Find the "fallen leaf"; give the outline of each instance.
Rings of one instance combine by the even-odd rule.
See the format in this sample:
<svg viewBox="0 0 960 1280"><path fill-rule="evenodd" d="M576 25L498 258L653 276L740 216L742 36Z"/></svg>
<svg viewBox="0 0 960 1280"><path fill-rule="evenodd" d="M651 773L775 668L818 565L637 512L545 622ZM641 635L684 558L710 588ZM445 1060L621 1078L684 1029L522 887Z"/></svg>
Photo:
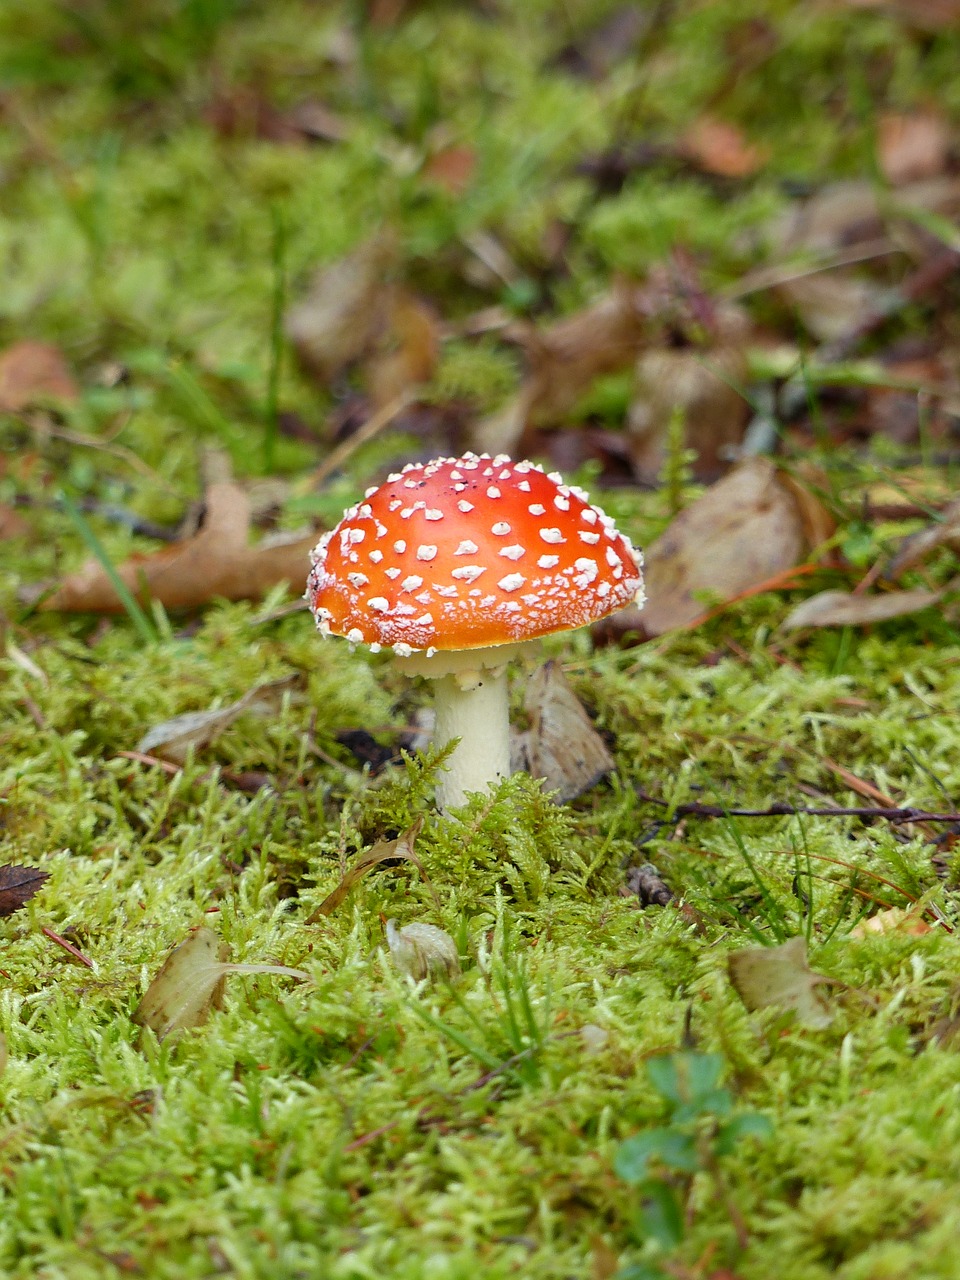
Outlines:
<svg viewBox="0 0 960 1280"><path fill-rule="evenodd" d="M477 157L475 148L467 144L451 144L436 151L428 158L423 170L423 176L430 181L435 183L453 195L462 195L470 185L476 169Z"/></svg>
<svg viewBox="0 0 960 1280"><path fill-rule="evenodd" d="M909 936L921 936L932 931L931 927L921 918L916 909L908 909L893 907L878 913L863 920L851 930L848 936L852 938L861 939L874 935L897 933Z"/></svg>
<svg viewBox="0 0 960 1280"><path fill-rule="evenodd" d="M49 877L48 873L35 868L18 865L7 864L0 867L0 917L8 916L20 909L35 895Z"/></svg>
<svg viewBox="0 0 960 1280"><path fill-rule="evenodd" d="M80 391L61 351L52 344L31 340L23 340L12 345L0 354L0 412L16 413L34 405L50 402L73 403L79 398Z"/></svg>
<svg viewBox="0 0 960 1280"><path fill-rule="evenodd" d="M729 178L745 178L757 172L768 158L766 149L750 143L741 129L731 123L705 116L693 124L684 135L681 145L682 151L691 158L706 172Z"/></svg>
<svg viewBox="0 0 960 1280"><path fill-rule="evenodd" d="M934 33L953 27L960 26L960 0L845 0L851 8L873 9L878 8L891 11L899 20L909 27L928 33Z"/></svg>
<svg viewBox="0 0 960 1280"><path fill-rule="evenodd" d="M709 610L711 601L727 601L795 567L809 548L805 530L810 517L801 512L792 487L786 484L770 459L755 457L741 463L676 517L664 533L645 552L646 604L642 610L628 609L614 615L607 625L599 624L600 635L617 635L633 630L649 638L694 622Z"/></svg>
<svg viewBox="0 0 960 1280"><path fill-rule="evenodd" d="M946 507L942 514L942 519L909 536L902 541L884 576L895 581L909 568L923 560L933 551L945 545L956 551L960 546L960 500L955 500Z"/></svg>
<svg viewBox="0 0 960 1280"><path fill-rule="evenodd" d="M440 350L439 324L436 314L431 307L408 294L396 291L389 313L389 348L374 355L369 364L367 378L374 409L381 410L414 387L429 380L435 370Z"/></svg>
<svg viewBox="0 0 960 1280"><path fill-rule="evenodd" d="M141 601L158 600L168 609L190 609L220 597L233 601L258 598L281 582L288 582L299 591L309 568L309 554L317 538L313 533L263 540L257 545L249 546L250 502L243 490L231 482L213 484L207 492L203 525L195 536L147 555L136 555L116 569L132 593ZM120 613L124 608L100 562L92 560L68 578L38 606L43 611Z"/></svg>
<svg viewBox="0 0 960 1280"><path fill-rule="evenodd" d="M525 708L530 719L530 730L513 738L513 771L525 771L545 781L545 790L552 793L556 803L564 803L586 792L614 768L614 760L576 695L570 687L558 663L551 661L539 667L527 684L525 695Z"/></svg>
<svg viewBox="0 0 960 1280"><path fill-rule="evenodd" d="M30 536L31 527L21 514L8 505L0 503L0 540Z"/></svg>
<svg viewBox="0 0 960 1280"><path fill-rule="evenodd" d="M284 966L228 963L229 948L210 929L198 928L171 952L147 989L132 1018L136 1024L151 1028L161 1041L173 1031L200 1026L206 1022L212 1009L222 1007L226 976L231 973L270 973L308 979L306 972Z"/></svg>
<svg viewBox="0 0 960 1280"><path fill-rule="evenodd" d="M882 236L890 210L889 201L875 183L865 180L845 180L823 186L810 198L797 201L786 214L778 217L770 230L771 240L785 251L833 251ZM955 218L960 210L960 181L953 174L909 184L899 189L896 195L897 208L913 209Z"/></svg>
<svg viewBox="0 0 960 1280"><path fill-rule="evenodd" d="M439 928L426 923L414 922L399 928L395 920L388 920L386 924L386 938L391 957L398 968L417 982L431 975L452 979L460 976L460 967L457 946L450 934Z"/></svg>
<svg viewBox="0 0 960 1280"><path fill-rule="evenodd" d="M486 441L496 433L499 446L510 452L527 426L558 424L598 376L628 367L637 357L644 329L644 317L639 290L625 282L618 282L613 289L588 308L560 320L544 330L518 329L514 334L526 353L529 372L517 399L491 421L478 424L478 438L486 449Z"/></svg>
<svg viewBox="0 0 960 1280"><path fill-rule="evenodd" d="M289 310L286 321L286 332L302 364L323 384L327 384L346 368L369 352L381 337L388 325L393 298L390 276L397 257L396 240L391 234L384 232L363 243L351 255L322 269L315 277L306 297Z"/></svg>
<svg viewBox="0 0 960 1280"><path fill-rule="evenodd" d="M191 748L198 750L208 746L219 737L240 714L246 711L253 711L262 715L269 715L276 711L284 694L300 679L295 675L256 686L241 698L225 707L203 712L191 712L174 717L151 728L138 743L136 750L142 754L149 754L183 765Z"/></svg>
<svg viewBox="0 0 960 1280"><path fill-rule="evenodd" d="M878 157L880 168L888 182L895 186L938 176L945 171L949 157L950 136L946 121L934 111L918 111L909 114L889 113L881 116L878 125Z"/></svg>
<svg viewBox="0 0 960 1280"><path fill-rule="evenodd" d="M695 473L699 479L714 479L730 461L730 449L741 442L749 414L749 405L736 388L747 380L746 360L741 349L732 346L709 350L659 348L641 354L635 367L634 397L628 415L630 451L636 477L650 483L660 477L665 461L667 436L674 412L683 414L685 445L696 453Z"/></svg>
<svg viewBox="0 0 960 1280"><path fill-rule="evenodd" d="M852 271L835 270L800 277L780 285L777 291L796 311L808 332L820 342L836 342L854 332L865 316L874 314L886 302L889 292L886 288Z"/></svg>
<svg viewBox="0 0 960 1280"><path fill-rule="evenodd" d="M330 915L344 900L350 891L373 867L390 860L407 860L417 867L423 882L431 894L438 909L440 904L435 891L413 846L423 824L422 817L395 840L381 841L359 855L343 875L340 882L308 919L307 923L316 923L319 918Z"/></svg>
<svg viewBox="0 0 960 1280"><path fill-rule="evenodd" d="M800 1025L820 1030L830 1025L833 1015L817 991L817 987L835 981L811 970L808 965L806 939L802 936L797 936L778 946L750 948L732 952L728 955L728 969L731 981L748 1011L753 1011L774 1006L795 1011Z"/></svg>
<svg viewBox="0 0 960 1280"><path fill-rule="evenodd" d="M881 622L913 613L937 603L942 599L944 592L919 589L889 592L881 595L856 595L840 590L824 591L805 600L792 611L782 624L783 630L792 630L804 627L855 626Z"/></svg>

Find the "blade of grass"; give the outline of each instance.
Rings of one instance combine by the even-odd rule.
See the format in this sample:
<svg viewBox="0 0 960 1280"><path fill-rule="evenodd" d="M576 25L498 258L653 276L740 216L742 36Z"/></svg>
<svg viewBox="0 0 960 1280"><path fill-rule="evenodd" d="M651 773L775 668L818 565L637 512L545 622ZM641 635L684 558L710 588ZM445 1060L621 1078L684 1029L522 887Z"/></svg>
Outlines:
<svg viewBox="0 0 960 1280"><path fill-rule="evenodd" d="M270 358L265 409L265 426L263 459L265 472L269 475L273 471L278 437L279 393L284 349L283 320L286 307L287 279L286 265L287 243L287 223L282 209L278 206L273 206L271 213L273 228L271 251L273 274L270 327Z"/></svg>
<svg viewBox="0 0 960 1280"><path fill-rule="evenodd" d="M96 559L109 579L131 622L145 643L151 646L155 645L158 639L155 627L118 573L106 549L77 505L67 493L62 491L60 495L64 508L84 542Z"/></svg>

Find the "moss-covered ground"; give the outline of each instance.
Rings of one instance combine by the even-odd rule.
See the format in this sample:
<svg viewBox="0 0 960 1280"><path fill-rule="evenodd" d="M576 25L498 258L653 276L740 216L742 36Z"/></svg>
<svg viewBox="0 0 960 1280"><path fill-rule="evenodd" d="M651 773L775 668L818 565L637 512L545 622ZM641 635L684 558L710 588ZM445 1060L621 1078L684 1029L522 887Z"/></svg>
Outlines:
<svg viewBox="0 0 960 1280"><path fill-rule="evenodd" d="M568 807L556 807L524 776L447 822L432 811L431 762L418 758L366 779L336 734L359 727L392 744L421 697L385 660L318 637L307 614L282 611L279 598L164 619L149 646L129 622L32 612L18 589L75 568L86 554L56 491L173 523L199 491L202 447L226 448L241 478L261 472L280 218L289 291L387 221L399 230L406 272L453 318L483 304L452 268L467 235L494 228L525 273L507 304L537 306L539 245L552 218L573 220L566 270L539 302L549 316L585 305L620 271L643 272L682 239L717 285L752 265L739 231L764 224L788 198L783 182L865 173L878 110L938 100L947 113L960 111L955 35L911 36L886 9L774 2L751 7L777 40L738 85L724 83L732 40L750 30L737 2L659 5L641 64L629 59L592 82L554 62L613 6L528 0L415 6L394 22L369 27L361 4L6 0L0 8L0 338L57 342L81 377L83 396L50 433L16 415L3 418L0 501L26 500L30 532L0 546L0 597L7 647L0 661L0 862L38 865L51 877L28 907L0 923L0 1025L8 1055L0 1083L0 1274L73 1280L115 1276L441 1280L602 1278L643 1263L680 1277L885 1280L960 1275L960 1066L950 1038L960 990L957 871L945 831L825 816L672 820L637 794L739 807L873 803L849 790L836 764L899 803L951 810L960 791L960 643L948 617L932 610L872 629L784 634L777 627L808 587L739 604L702 627L632 649L594 649L583 635L549 645L612 745L617 773ZM676 1049L720 1054L735 1107L767 1116L773 1136L749 1138L686 1181L682 1242L663 1250L648 1233L637 1192L613 1172L617 1144L666 1117L644 1064ZM733 189L653 169L602 201L587 200L577 162L619 138L625 120L666 136L694 120L722 91L725 112L771 155L760 177ZM236 961L306 969L310 980L235 975L206 1025L159 1043L130 1017L161 960L200 923L219 932ZM830 1027L811 1031L778 1009L749 1014L726 976L729 951L805 933L813 968L829 976ZM294 673L307 683L269 718L245 716L175 772L126 756L158 720L234 701L259 682ZM311 95L351 122L337 145L294 145L217 131L208 108L215 95L252 86L278 109ZM433 392L494 408L520 377L514 354L494 341L446 343ZM412 984L388 960L382 926L387 918L441 925L458 941L464 974L457 984ZM355 852L423 816L418 852L440 903L407 863L374 869L330 917L310 918ZM423 181L418 161L439 130L476 148L476 176L464 196ZM663 494L619 489L606 504L640 546L665 527ZM385 439L356 455L316 507L329 520L398 445ZM862 914L918 902L946 927L851 937ZM625 863L650 860L678 895L672 906L647 908L620 892ZM328 403L285 362L281 406L319 423ZM156 545L93 513L89 520L114 560ZM275 469L292 478L317 461L310 445L282 437ZM857 527L862 566L908 526ZM68 939L92 965L78 964L42 928ZM258 790L236 785L253 772L270 776ZM837 453L825 466L874 466Z"/></svg>

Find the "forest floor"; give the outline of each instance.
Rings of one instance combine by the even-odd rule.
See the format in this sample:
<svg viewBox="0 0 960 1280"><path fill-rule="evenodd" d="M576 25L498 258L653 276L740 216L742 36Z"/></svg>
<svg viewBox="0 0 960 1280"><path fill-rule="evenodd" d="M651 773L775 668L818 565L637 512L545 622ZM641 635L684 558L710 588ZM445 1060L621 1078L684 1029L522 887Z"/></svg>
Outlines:
<svg viewBox="0 0 960 1280"><path fill-rule="evenodd" d="M960 797L956 470L960 459L960 8L951 0L735 3L483 0L462 4L212 0L7 0L0 10L0 916L0 1273L13 1278L169 1277L605 1280L893 1280L960 1275L960 946ZM586 487L650 558L650 604L638 622L545 643L614 758L611 772L563 805L523 772L444 819L433 805L438 759L414 737L428 693L365 648L320 637L300 599L310 542L394 466L469 448L525 452ZM386 921L443 928L456 943L461 971L410 977L387 948ZM327 901L362 851L411 832L402 844ZM172 948L185 943L165 990L140 1004ZM266 563L257 539L282 535L291 557ZM171 717L214 711L177 744ZM530 712L515 680L516 725Z"/></svg>

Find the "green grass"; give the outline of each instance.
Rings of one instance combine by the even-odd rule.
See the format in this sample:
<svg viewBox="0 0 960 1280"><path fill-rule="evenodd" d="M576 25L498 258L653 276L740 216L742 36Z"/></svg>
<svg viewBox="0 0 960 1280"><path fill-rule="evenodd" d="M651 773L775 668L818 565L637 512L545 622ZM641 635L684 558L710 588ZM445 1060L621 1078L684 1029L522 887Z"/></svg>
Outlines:
<svg viewBox="0 0 960 1280"><path fill-rule="evenodd" d="M433 813L430 758L363 780L336 734L359 727L393 742L424 696L378 658L317 637L308 616L219 603L162 631L134 611L108 623L27 611L17 589L76 568L88 550L54 495L60 488L172 524L199 492L203 450L225 447L239 475L301 475L318 457L275 430L279 410L322 423L334 401L299 375L281 345L277 315L320 263L336 259L386 221L398 227L403 270L450 319L511 298L465 277L463 237L482 228L500 238L552 318L589 300L620 270L645 270L681 238L718 284L752 264L743 236L787 200L779 181L861 173L876 111L909 107L942 85L944 110L957 113L956 36L909 37L881 10L762 5L780 45L723 98L723 112L774 152L768 170L740 191L654 169L593 202L576 161L626 136L673 138L717 93L742 10L736 3L682 4L650 39L650 56L591 83L551 67L550 58L616 4L507 0L496 8L424 2L390 30L357 31L358 6L182 0L139 5L136 38L121 0L75 6L18 1L0 11L0 77L6 96L0 148L0 346L29 335L60 343L85 389L62 426L113 451L35 433L17 416L0 419L0 503L27 498L32 537L0 544L2 631L42 670L42 679L0 649L0 861L40 865L51 878L27 909L0 923L0 1025L10 1057L0 1081L0 1273L16 1280L114 1277L375 1280L567 1279L670 1259L681 1278L728 1268L743 1280L895 1280L960 1272L957 1052L942 1031L957 1014L960 956L953 933L850 937L862 913L921 901L956 926L959 861L950 846L851 818L670 819L636 793L736 808L815 803L804 786L845 805L860 802L826 762L835 761L902 803L944 808L960 793L960 643L948 608L860 632L779 634L797 591L745 602L701 628L628 651L592 650L584 636L549 645L614 745L616 776L564 809L519 776L451 822ZM631 1186L614 1171L620 1144L672 1122L646 1068L653 1058L678 1052L716 1056L733 1113L767 1116L773 1136L722 1155L723 1188L747 1227L745 1248L710 1168L691 1172L682 1242L658 1256ZM311 981L234 974L207 1025L159 1045L130 1016L169 949L200 923L218 931L236 961L306 969ZM804 933L813 968L834 978L831 1028L805 1031L779 1011L748 1014L726 978L727 952ZM304 147L216 136L204 114L214 87L258 86L278 108L315 96L349 119L344 143ZM127 757L148 728L171 715L228 704L257 684L299 671L307 687L269 719L246 715L175 775ZM429 398L463 397L478 415L508 398L521 376L516 352L493 337L447 343ZM388 961L384 920L438 924L457 940L464 976L454 985L412 986ZM306 923L357 851L422 817L418 853L442 906L408 863L374 868L329 919ZM477 146L477 183L459 200L421 182L418 167L444 130ZM407 444L389 435L369 445L314 505L329 519ZM667 495L616 490L603 501L641 546L668 522ZM626 860L653 861L683 905L645 911L619 893ZM83 522L110 564L154 545L91 514ZM543 234L559 216L574 228L563 271L553 279ZM911 526L857 524L862 566ZM826 459L835 495L875 469L849 452ZM93 962L82 968L40 931L63 934ZM270 775L254 795L235 785L246 770ZM105 378L104 362L121 361L129 376Z"/></svg>

